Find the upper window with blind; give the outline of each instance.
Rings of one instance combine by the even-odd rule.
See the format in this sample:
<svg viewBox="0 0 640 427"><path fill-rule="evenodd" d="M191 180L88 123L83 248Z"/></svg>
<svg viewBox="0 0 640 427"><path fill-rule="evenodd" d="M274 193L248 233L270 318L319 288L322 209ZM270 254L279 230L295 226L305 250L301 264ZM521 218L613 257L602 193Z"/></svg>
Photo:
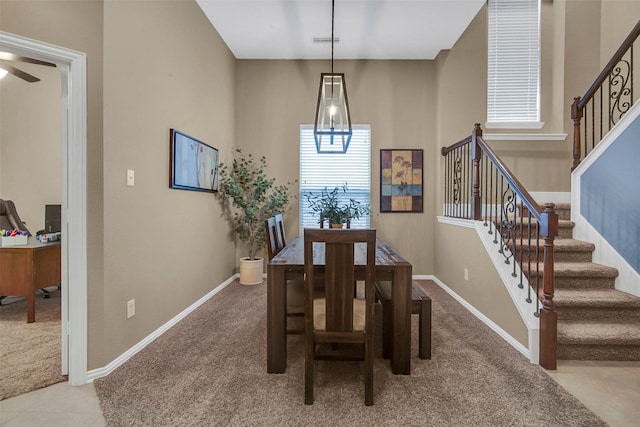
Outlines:
<svg viewBox="0 0 640 427"><path fill-rule="evenodd" d="M487 128L541 128L540 115L540 9L539 0L488 0L488 59Z"/></svg>
<svg viewBox="0 0 640 427"><path fill-rule="evenodd" d="M353 125L353 134L347 152L341 153L318 154L313 133L313 125L300 125L300 194L299 198L300 208L300 235L303 235L304 228L319 228L319 216L308 207L307 193L319 194L325 187L329 190L340 187L339 199L348 204L349 200L353 199L365 205L370 205L370 125ZM370 214L365 214L351 221L351 228L370 228ZM347 191L343 193L341 188L346 184Z"/></svg>

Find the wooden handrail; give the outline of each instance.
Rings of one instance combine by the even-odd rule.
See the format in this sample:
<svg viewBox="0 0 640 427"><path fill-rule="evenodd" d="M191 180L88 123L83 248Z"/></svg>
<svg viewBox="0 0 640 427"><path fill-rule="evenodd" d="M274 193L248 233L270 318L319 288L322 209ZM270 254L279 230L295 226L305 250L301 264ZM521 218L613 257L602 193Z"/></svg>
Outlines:
<svg viewBox="0 0 640 427"><path fill-rule="evenodd" d="M448 147L442 147L441 150L441 154L444 156L453 150L471 142L471 140L472 136L469 136L453 144Z"/></svg>
<svg viewBox="0 0 640 427"><path fill-rule="evenodd" d="M465 175L468 180L464 186L472 190L466 194L470 197L471 215L474 220L478 221L482 219L481 169L483 154L515 195L511 200L520 198L520 202L529 210L529 222L533 216L537 222L537 234L544 239L543 258L542 302L537 314L540 318L540 345L539 364L546 369L557 369L557 313L555 309L553 300L554 294L554 240L558 233L558 215L554 212L555 204L548 203L541 207L485 141L482 137L482 131L480 124L476 123L473 130L472 135L447 147L441 147L442 156L446 157L453 151L471 143L471 154L463 163L471 162L473 170L471 176ZM490 213L488 222L486 212L484 226L496 221L495 235L501 230L506 229L511 224L507 221L502 221L502 214L498 222ZM508 248L509 238L506 233L500 231L502 242L500 252ZM511 241L511 250L514 254L518 251L517 242ZM536 286L536 298L541 299ZM469 149L464 149L465 155L469 156ZM456 177L455 182L461 182ZM497 238L493 243L498 243ZM531 298L526 300L531 303ZM455 157L459 155L454 152ZM536 248L536 258L538 253Z"/></svg>
<svg viewBox="0 0 640 427"><path fill-rule="evenodd" d="M622 95L630 95L629 100L623 103L625 110L619 112L618 118L622 116L633 103L633 44L640 35L640 19L598 76L582 97L575 97L571 106L571 118L573 122L573 153L572 172L581 162L583 157L587 157L589 139L586 134L588 130L585 113L591 104L592 121L596 120L593 116L597 102L596 94L600 91L600 139L596 140L594 123L591 123L591 150L595 147L603 136L603 125L602 114L604 107L602 95L605 86L604 84L607 79L614 75L620 71L618 63L625 62L624 57L630 51L629 72L631 77L628 81L630 87L625 87L626 80L617 92L615 106ZM608 124L608 131L614 123L612 105L609 103L608 110L609 119ZM584 141L582 141L581 133L582 119L585 118L584 129ZM612 95L611 88L609 94ZM582 152L584 143L584 153Z"/></svg>
<svg viewBox="0 0 640 427"><path fill-rule="evenodd" d="M540 219L543 210L509 169L486 143L483 138L478 138L478 143L482 150L501 173L514 190L521 198L523 202L534 215L536 219Z"/></svg>
<svg viewBox="0 0 640 427"><path fill-rule="evenodd" d="M609 75L620 60L638 37L640 34L640 19L630 33L598 76L577 104L578 109L582 110L588 101L592 99L594 95Z"/></svg>

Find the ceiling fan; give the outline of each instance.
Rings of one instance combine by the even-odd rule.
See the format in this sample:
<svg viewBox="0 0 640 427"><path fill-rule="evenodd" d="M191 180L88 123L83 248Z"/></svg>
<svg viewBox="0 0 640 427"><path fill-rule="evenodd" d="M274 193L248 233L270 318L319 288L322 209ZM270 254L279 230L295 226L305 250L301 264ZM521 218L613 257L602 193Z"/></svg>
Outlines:
<svg viewBox="0 0 640 427"><path fill-rule="evenodd" d="M7 73L11 74L28 82L38 82L40 79L7 63L11 61L22 62L52 67L56 67L56 64L31 58L6 52L0 52L0 79Z"/></svg>

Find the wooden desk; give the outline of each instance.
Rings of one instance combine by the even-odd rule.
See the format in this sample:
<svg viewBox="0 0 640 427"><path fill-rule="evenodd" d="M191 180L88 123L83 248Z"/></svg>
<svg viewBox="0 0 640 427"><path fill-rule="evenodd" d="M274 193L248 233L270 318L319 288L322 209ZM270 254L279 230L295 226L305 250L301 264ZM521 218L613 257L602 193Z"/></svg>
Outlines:
<svg viewBox="0 0 640 427"><path fill-rule="evenodd" d="M298 237L292 241L268 263L267 327L267 372L272 373L285 373L287 363L286 320L286 280L302 279L304 270L304 238ZM412 265L381 239L377 239L376 256L376 280L392 281L392 313L393 339L391 355L391 369L394 374L410 374L411 324L411 299ZM321 256L314 260L314 265L324 266L324 251L313 251ZM365 264L364 253L361 260L356 254L357 263Z"/></svg>
<svg viewBox="0 0 640 427"><path fill-rule="evenodd" d="M37 290L50 286L61 284L61 245L60 241L42 244L33 236L29 236L27 245L0 247L0 296L27 296L27 323L35 322L35 294Z"/></svg>

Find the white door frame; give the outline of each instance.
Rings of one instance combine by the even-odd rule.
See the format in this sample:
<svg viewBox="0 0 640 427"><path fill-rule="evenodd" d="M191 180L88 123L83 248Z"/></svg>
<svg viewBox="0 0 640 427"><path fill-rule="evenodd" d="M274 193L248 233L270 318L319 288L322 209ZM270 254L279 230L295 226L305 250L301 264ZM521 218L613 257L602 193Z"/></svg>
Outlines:
<svg viewBox="0 0 640 427"><path fill-rule="evenodd" d="M70 385L87 384L87 246L86 219L87 215L86 202L87 95L86 86L86 55L80 52L0 31L0 50L54 63L60 67L62 82L62 157L63 161L62 216L62 373L68 375Z"/></svg>

